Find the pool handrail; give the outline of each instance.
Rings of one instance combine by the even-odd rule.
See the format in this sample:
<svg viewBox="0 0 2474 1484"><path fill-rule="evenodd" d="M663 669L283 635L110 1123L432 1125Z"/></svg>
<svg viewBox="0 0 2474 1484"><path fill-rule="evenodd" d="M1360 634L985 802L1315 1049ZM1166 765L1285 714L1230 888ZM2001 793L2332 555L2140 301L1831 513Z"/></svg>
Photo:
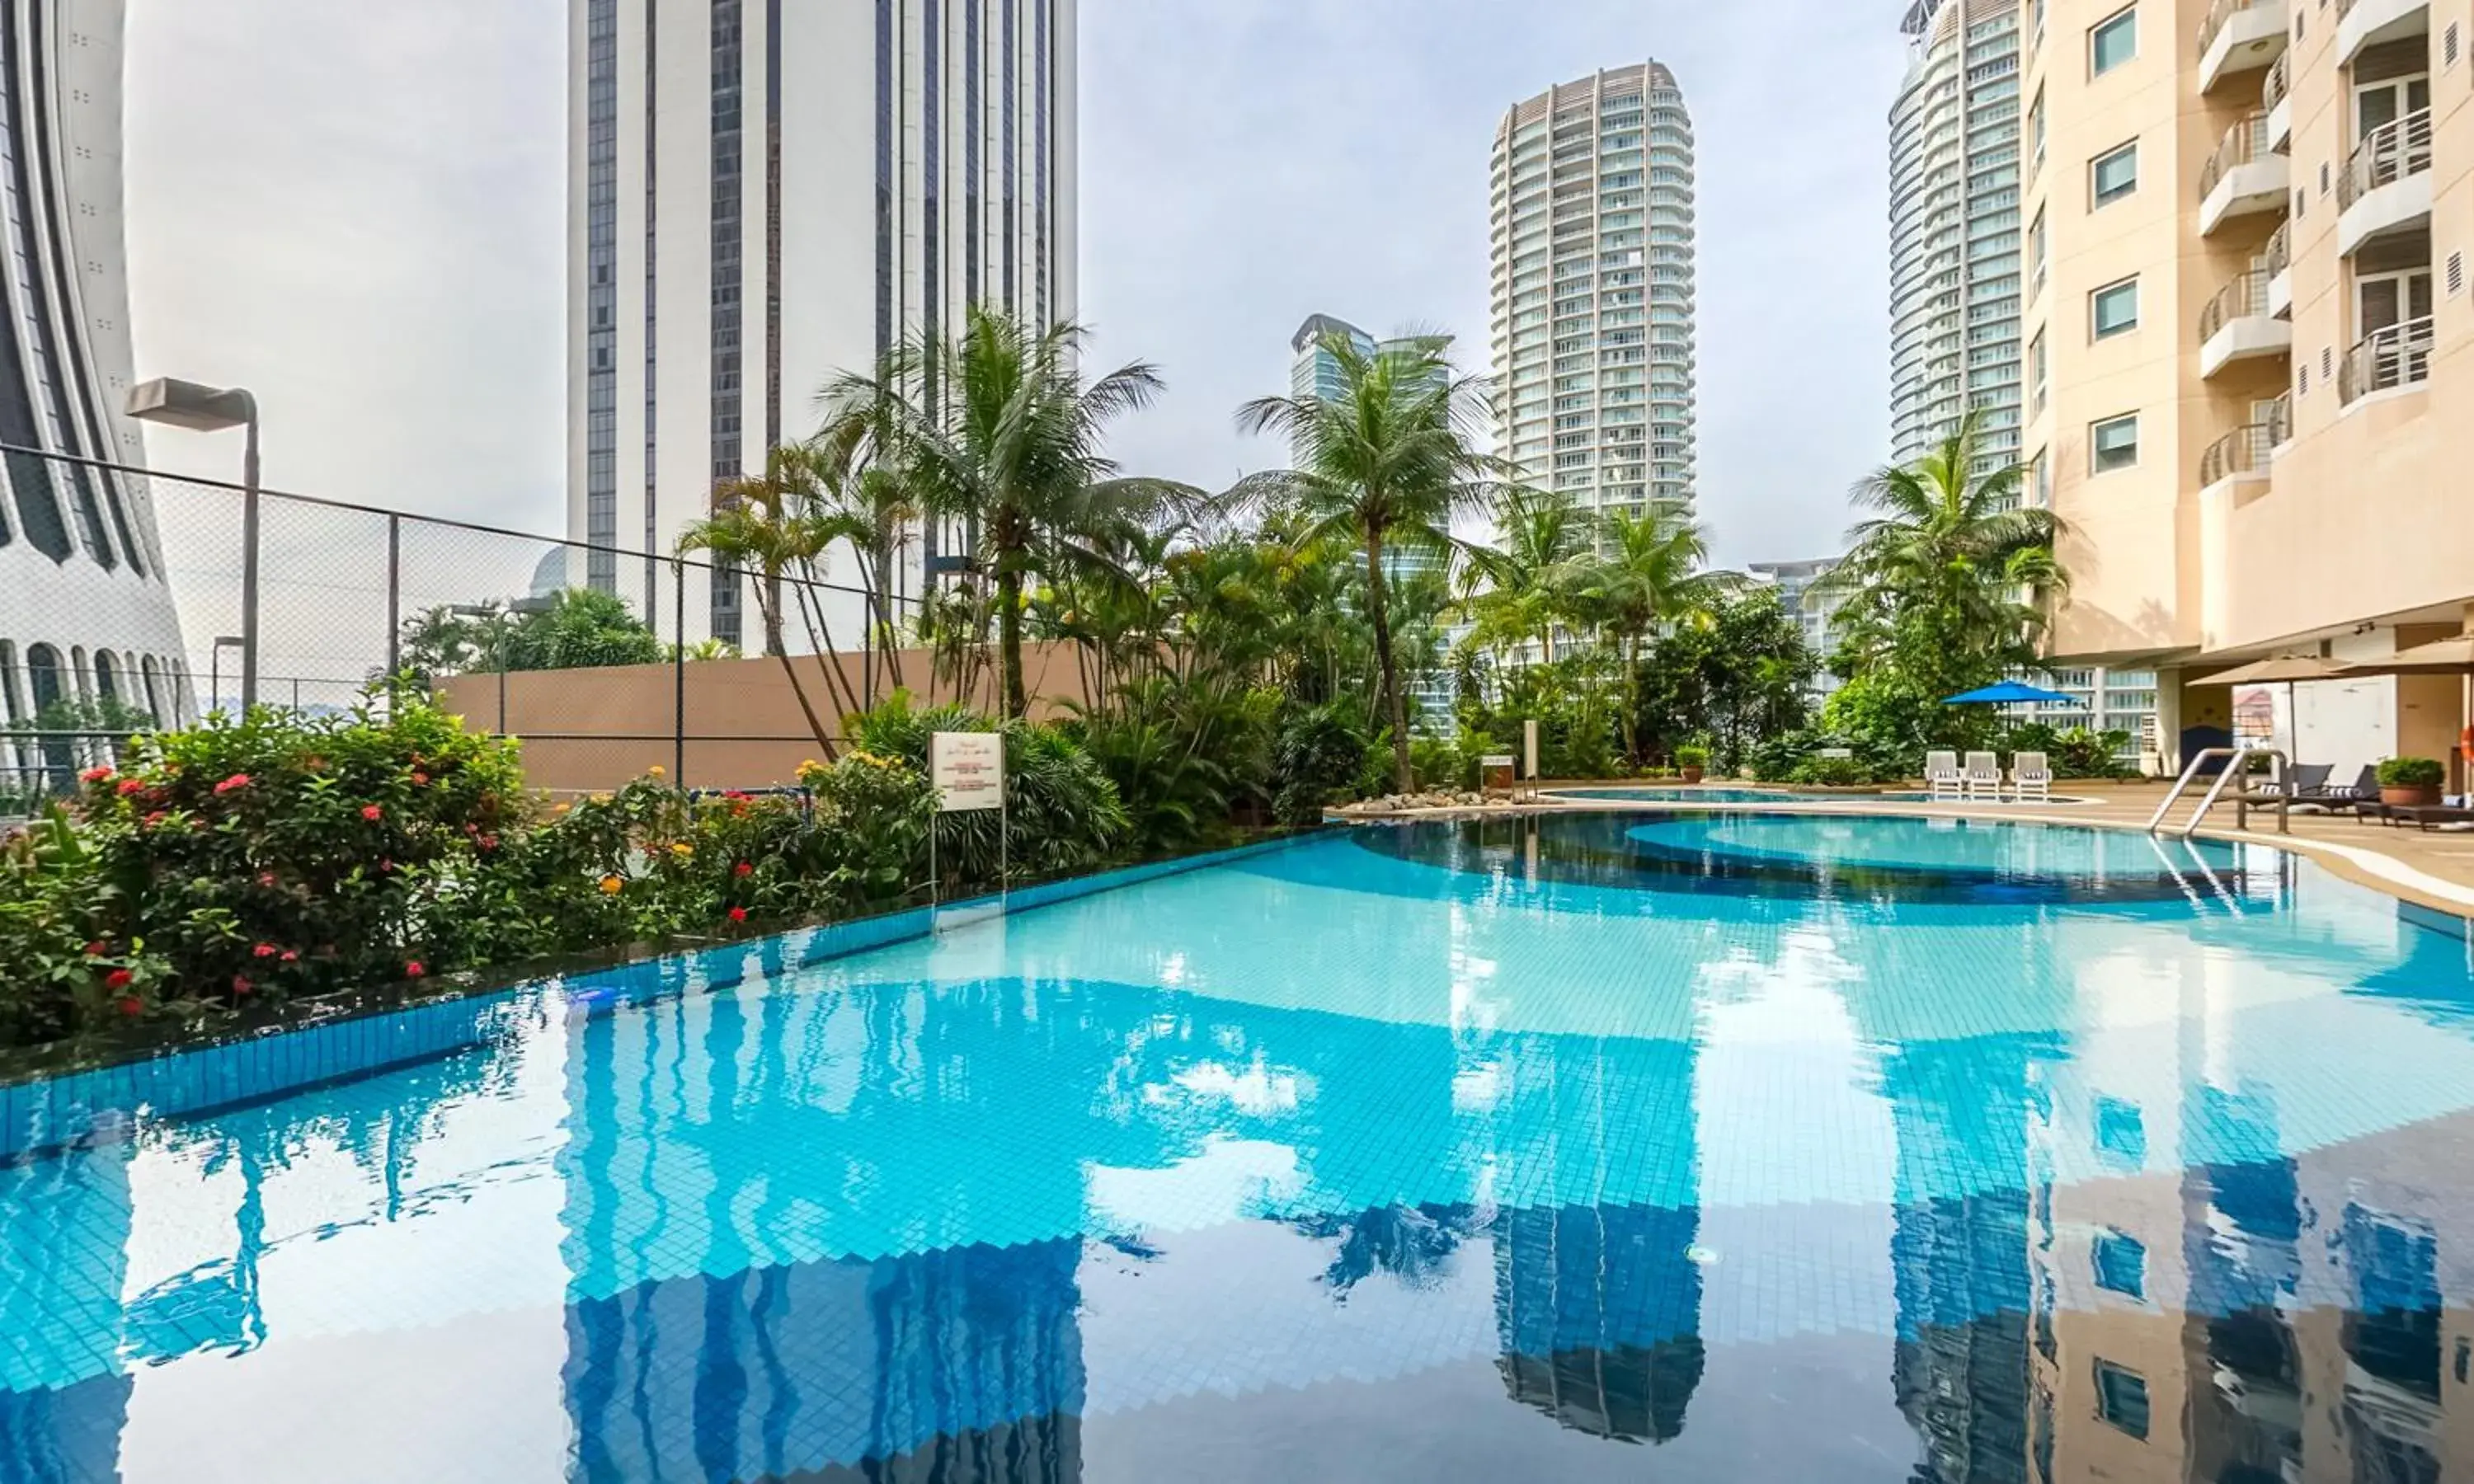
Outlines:
<svg viewBox="0 0 2474 1484"><path fill-rule="evenodd" d="M2171 810L2196 777L2201 767L2213 757L2238 761L2264 754L2273 762L2273 779L2280 795L2277 805L2279 834L2290 834L2291 791L2285 787L2290 765L2282 750L2265 747L2219 747L2203 749L2192 757L2178 780L2153 812L2147 827L2151 834L2159 831ZM2178 833L2186 841L2192 837L2228 784L2244 770L2229 765L2219 770L2211 787Z"/></svg>

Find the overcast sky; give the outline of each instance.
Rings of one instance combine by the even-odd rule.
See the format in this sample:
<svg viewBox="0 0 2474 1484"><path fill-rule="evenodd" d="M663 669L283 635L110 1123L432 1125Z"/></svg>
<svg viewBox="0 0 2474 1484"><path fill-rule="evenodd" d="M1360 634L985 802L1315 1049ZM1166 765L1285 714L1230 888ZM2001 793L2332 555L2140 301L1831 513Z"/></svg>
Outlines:
<svg viewBox="0 0 2474 1484"><path fill-rule="evenodd" d="M1680 78L1699 140L1700 503L1722 562L1816 556L1838 548L1847 483L1884 456L1886 438L1885 113L1901 66L1895 3L1805 0L1720 7L1694 0L1082 0L1082 299L1102 360L1152 359L1168 373L1170 396L1116 439L1128 468L1217 486L1277 456L1231 431L1237 403L1285 387L1289 336L1308 312L1329 312L1376 331L1433 325L1461 336L1472 370L1485 369L1488 150L1504 108L1555 83L1654 56ZM562 527L565 0L129 0L128 207L138 371L253 386L266 410L268 484L550 533ZM158 468L230 476L238 465L232 441L150 433Z"/></svg>

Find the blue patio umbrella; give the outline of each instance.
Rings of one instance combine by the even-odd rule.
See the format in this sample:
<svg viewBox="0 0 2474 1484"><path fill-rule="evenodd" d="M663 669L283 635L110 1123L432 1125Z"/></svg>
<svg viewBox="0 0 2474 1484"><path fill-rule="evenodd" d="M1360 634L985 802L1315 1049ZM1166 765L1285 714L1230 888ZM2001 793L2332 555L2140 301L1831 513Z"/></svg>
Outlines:
<svg viewBox="0 0 2474 1484"><path fill-rule="evenodd" d="M1995 684L1945 698L1943 705L1993 704L1997 705L2032 704L2079 706L2084 704L2074 696L2011 681L2005 681Z"/></svg>

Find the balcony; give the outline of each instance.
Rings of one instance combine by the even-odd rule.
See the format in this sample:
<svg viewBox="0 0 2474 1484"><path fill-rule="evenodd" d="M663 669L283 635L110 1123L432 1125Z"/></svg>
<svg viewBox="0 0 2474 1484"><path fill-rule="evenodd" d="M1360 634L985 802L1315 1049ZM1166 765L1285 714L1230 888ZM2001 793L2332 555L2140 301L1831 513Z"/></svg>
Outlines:
<svg viewBox="0 0 2474 1484"><path fill-rule="evenodd" d="M2280 448L2293 438L2292 398L2290 391L2276 397L2270 404L2266 423L2271 449Z"/></svg>
<svg viewBox="0 0 2474 1484"><path fill-rule="evenodd" d="M2208 379L2238 361L2290 353L2293 334L2290 322L2276 318L2269 310L2268 288L2269 275L2264 267L2245 272L2224 286L2203 309L2199 322L2201 376Z"/></svg>
<svg viewBox="0 0 2474 1484"><path fill-rule="evenodd" d="M2229 129L2199 175L2200 234L2211 235L2228 221L2268 211L2286 210L2290 160L2269 147L2266 114L2256 111ZM2426 132L2425 165L2429 161Z"/></svg>
<svg viewBox="0 0 2474 1484"><path fill-rule="evenodd" d="M2267 478L2274 445L2270 424L2263 421L2247 424L2225 435L2203 451L2199 466L2199 485L2203 491L2227 480Z"/></svg>
<svg viewBox="0 0 2474 1484"><path fill-rule="evenodd" d="M2280 54L2271 65L2263 85L2262 108L2267 112L2270 147L2280 151L2288 150L2291 141L2292 106L2290 93L2292 55L2291 51Z"/></svg>
<svg viewBox="0 0 2474 1484"><path fill-rule="evenodd" d="M2429 0L2340 0L2337 37L2337 65L2349 67L2362 51L2368 47L2427 33L2429 29Z"/></svg>
<svg viewBox="0 0 2474 1484"><path fill-rule="evenodd" d="M2388 123L2366 134L2352 153L2340 182L2339 251L2348 256L2365 244L2396 233L2428 229L2432 207L2433 129L2431 111L2426 108Z"/></svg>
<svg viewBox="0 0 2474 1484"><path fill-rule="evenodd" d="M2340 370L2340 400L2348 404L2372 394L2412 388L2428 380L2435 336L2433 318L2426 316L2376 329L2349 350Z"/></svg>
<svg viewBox="0 0 2474 1484"><path fill-rule="evenodd" d="M2269 64L2285 52L2289 28L2285 0L2214 0L2198 31L2201 92L2212 91L2224 80Z"/></svg>
<svg viewBox="0 0 2474 1484"><path fill-rule="evenodd" d="M2280 319L2290 319L2292 304L2291 245L2291 222L2281 223L2268 243L2260 262L2268 275L2267 298L2269 313Z"/></svg>

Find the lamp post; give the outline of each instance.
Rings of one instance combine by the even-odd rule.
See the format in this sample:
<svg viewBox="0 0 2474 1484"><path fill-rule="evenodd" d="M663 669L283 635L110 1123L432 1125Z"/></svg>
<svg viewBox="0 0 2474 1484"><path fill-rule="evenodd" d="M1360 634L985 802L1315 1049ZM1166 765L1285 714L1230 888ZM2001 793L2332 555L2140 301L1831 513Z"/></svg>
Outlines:
<svg viewBox="0 0 2474 1484"><path fill-rule="evenodd" d="M224 635L214 638L210 647L210 679L207 707L210 712L220 707L220 656L227 647L246 650L245 640L238 636Z"/></svg>
<svg viewBox="0 0 2474 1484"><path fill-rule="evenodd" d="M131 389L126 411L133 419L198 432L216 432L238 426L245 428L241 634L241 711L245 717L257 701L259 620L260 477L258 411L254 395L246 390L218 388L171 378L155 378Z"/></svg>

